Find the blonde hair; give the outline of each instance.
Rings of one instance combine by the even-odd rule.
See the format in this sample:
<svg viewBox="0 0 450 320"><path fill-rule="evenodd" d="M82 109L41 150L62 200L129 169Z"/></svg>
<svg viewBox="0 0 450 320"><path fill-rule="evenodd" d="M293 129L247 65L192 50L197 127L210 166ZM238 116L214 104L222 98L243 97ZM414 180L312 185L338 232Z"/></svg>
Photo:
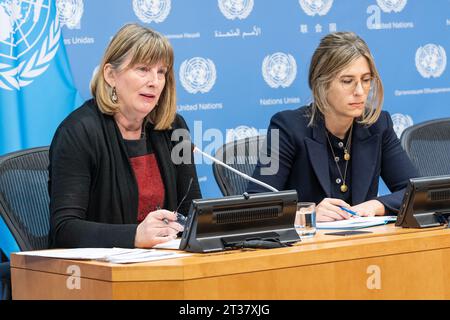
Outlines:
<svg viewBox="0 0 450 320"><path fill-rule="evenodd" d="M313 125L315 118L319 115L323 116L330 107L327 98L327 93L332 81L336 78L338 74L342 71L358 58L363 57L367 60L373 80L364 111L362 115L357 121L368 126L376 122L381 112L384 94L382 83L375 65L374 59L365 41L352 32L335 32L328 35L321 39L320 43L312 57L309 72L309 86L312 90L313 100L309 125Z"/></svg>
<svg viewBox="0 0 450 320"><path fill-rule="evenodd" d="M118 112L118 105L112 101L111 97L112 91L112 87L106 82L103 71L106 64L111 64L113 69L118 70L129 68L141 63L149 65L153 65L159 62L165 64L167 68L165 85L158 102L158 105L147 115L147 120L154 124L156 130L160 130L169 129L175 118L176 110L176 92L174 70L173 71L174 56L173 49L167 39L160 34L148 28L143 27L137 24L127 24L120 29L112 39L107 48L97 71L90 84L91 92L96 101L101 112L107 114L112 115ZM124 61L129 57L131 57L130 61L128 65L124 65Z"/></svg>

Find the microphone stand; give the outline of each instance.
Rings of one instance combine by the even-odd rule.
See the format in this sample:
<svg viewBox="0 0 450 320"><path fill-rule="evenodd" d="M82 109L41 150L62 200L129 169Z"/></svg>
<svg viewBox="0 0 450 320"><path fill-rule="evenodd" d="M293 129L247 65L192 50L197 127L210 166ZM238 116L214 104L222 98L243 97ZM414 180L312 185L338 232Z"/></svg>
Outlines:
<svg viewBox="0 0 450 320"><path fill-rule="evenodd" d="M194 146L193 151L201 154L212 161L228 169L247 180L251 181L270 190L274 192L278 192L279 190L265 183L247 175L247 174L241 172L230 166L210 155L200 150L198 147Z"/></svg>

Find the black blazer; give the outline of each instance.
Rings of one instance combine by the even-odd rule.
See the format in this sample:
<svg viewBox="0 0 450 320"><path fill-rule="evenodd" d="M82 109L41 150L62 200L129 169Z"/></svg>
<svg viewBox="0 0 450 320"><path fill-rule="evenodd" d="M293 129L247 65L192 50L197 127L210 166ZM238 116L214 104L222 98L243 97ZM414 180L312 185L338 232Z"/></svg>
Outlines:
<svg viewBox="0 0 450 320"><path fill-rule="evenodd" d="M121 134L113 117L100 112L94 100L90 100L70 114L58 127L50 147L49 182L50 206L50 226L49 243L51 247L134 247L134 241L137 225L138 199L138 187ZM191 164L175 165L171 160L171 151L175 142L170 141L173 129L188 129L183 117L177 115L171 130L156 131L151 124L147 124L146 132L151 141L157 160L165 188L165 197L164 208L174 210L187 190L190 177L194 179L189 193L179 210L182 214L187 214L192 199L201 198L195 166L191 155Z"/></svg>
<svg viewBox="0 0 450 320"><path fill-rule="evenodd" d="M262 165L259 161L252 176L280 190L296 189L299 201L310 201L318 203L331 194L331 182L329 166L329 148L327 141L324 120L320 117L313 126L308 127L310 116L310 107L303 107L298 109L279 112L272 117L269 127L268 136L268 151L273 161L279 160L279 167L277 173L270 175L262 175L260 170L274 164ZM416 170L401 146L399 141L393 129L393 124L389 112L383 111L376 123L368 127L354 122L351 155L351 178L352 206L369 200L376 199L383 203L388 211L397 212L400 207L404 192L409 179L418 175ZM275 151L270 153L270 147L273 143L270 138L273 129L279 129L279 153ZM384 196L377 197L380 175L392 193ZM248 192L268 192L263 188L251 182L248 187Z"/></svg>

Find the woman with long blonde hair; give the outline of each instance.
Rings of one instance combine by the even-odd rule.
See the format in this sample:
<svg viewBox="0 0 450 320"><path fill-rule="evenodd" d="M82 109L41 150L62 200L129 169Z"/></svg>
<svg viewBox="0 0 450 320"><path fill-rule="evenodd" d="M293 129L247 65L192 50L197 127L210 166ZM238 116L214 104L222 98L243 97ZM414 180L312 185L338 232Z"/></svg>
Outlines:
<svg viewBox="0 0 450 320"><path fill-rule="evenodd" d="M351 218L350 211L361 216L370 216L396 213L399 209L409 178L417 176L416 170L402 148L393 128L393 124L388 112L382 111L383 95L383 86L372 55L365 41L352 32L335 32L324 37L312 56L309 73L309 85L312 91L313 99L311 104L298 109L279 112L272 117L269 127L267 150L273 161L278 161L277 171L265 175L263 169L265 165L258 163L253 176L280 190L296 189L299 201L311 201L316 203L317 221L330 221ZM378 197L378 186L380 176L393 193ZM252 192L267 191L251 182L247 191ZM279 149L271 148L273 138L279 139Z"/></svg>

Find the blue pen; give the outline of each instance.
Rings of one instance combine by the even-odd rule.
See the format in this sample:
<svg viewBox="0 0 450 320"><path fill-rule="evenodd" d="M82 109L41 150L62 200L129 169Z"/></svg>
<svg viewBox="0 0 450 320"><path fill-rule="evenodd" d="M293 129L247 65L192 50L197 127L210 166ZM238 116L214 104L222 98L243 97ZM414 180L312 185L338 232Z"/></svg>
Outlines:
<svg viewBox="0 0 450 320"><path fill-rule="evenodd" d="M341 206L339 206L339 208L345 211L354 216L359 216L359 214L351 210Z"/></svg>

